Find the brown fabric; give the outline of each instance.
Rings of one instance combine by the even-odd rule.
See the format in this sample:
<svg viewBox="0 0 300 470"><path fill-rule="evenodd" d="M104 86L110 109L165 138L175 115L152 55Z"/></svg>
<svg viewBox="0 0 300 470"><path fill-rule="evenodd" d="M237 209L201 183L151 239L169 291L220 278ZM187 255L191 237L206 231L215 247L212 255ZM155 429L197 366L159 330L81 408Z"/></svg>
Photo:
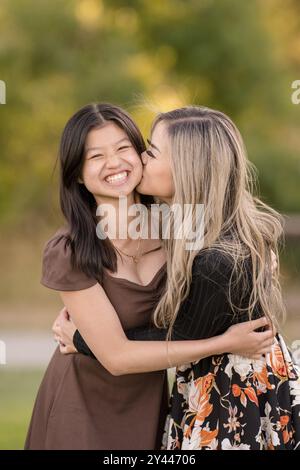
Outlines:
<svg viewBox="0 0 300 470"><path fill-rule="evenodd" d="M25 444L25 449L56 449L137 450L141 449L152 450L159 447L162 438L163 426L168 410L168 388L166 371L126 375L114 377L97 361L89 357L79 354L62 355L57 347L46 371L37 395ZM148 285L142 286L128 280L113 277L106 273L103 282L103 287L117 312L124 329L141 326L149 322L152 313L162 293L166 279L165 264L156 274ZM47 243L44 253L42 283L48 287L60 290L74 290L83 289L95 284L95 280L71 269L70 260L70 250L66 244L66 238L59 232Z"/></svg>
<svg viewBox="0 0 300 470"><path fill-rule="evenodd" d="M73 269L71 265L71 250L67 236L67 228L63 227L56 232L56 233L46 244L44 250L43 257L41 282L44 286L61 291L81 290L91 287L97 283L97 280L89 277L81 271L77 269Z"/></svg>

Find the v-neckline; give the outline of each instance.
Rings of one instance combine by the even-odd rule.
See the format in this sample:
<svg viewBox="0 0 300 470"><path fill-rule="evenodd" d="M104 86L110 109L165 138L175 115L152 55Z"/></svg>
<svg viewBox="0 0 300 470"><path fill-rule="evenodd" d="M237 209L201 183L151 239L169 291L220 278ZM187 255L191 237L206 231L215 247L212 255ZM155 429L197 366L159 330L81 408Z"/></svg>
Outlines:
<svg viewBox="0 0 300 470"><path fill-rule="evenodd" d="M150 282L144 285L137 283L133 281L129 280L125 278L117 277L111 275L105 270L103 271L105 276L117 281L123 282L131 284L140 288L147 288L151 286L155 281L159 275L165 268L167 264L167 262L165 262L159 269L155 274L154 276L150 281Z"/></svg>

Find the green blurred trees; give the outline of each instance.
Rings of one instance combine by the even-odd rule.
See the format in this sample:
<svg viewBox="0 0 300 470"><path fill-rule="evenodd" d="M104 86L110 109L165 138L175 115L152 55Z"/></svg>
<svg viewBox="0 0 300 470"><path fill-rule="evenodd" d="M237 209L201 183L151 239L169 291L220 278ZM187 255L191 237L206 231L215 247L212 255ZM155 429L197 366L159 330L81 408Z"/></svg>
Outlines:
<svg viewBox="0 0 300 470"><path fill-rule="evenodd" d="M57 151L60 134L67 119L76 109L90 101L111 101L126 107L134 113L142 127L149 117L133 106L141 96L173 105L188 103L203 104L221 109L233 117L241 128L248 146L250 159L258 166L261 191L265 200L283 211L300 211L299 182L300 176L299 138L300 106L291 105L291 82L299 77L299 56L291 51L300 46L299 6L296 0L289 0L284 4L278 0L255 0L251 2L236 0L167 0L161 1L135 0L131 1L111 0L2 0L0 7L1 36L0 47L0 78L7 84L7 104L0 107L0 136L1 156L0 179L0 215L2 224L7 227L16 227L29 221L42 221L46 224L56 218L57 196L56 180L51 177ZM286 20L281 23L281 14Z"/></svg>

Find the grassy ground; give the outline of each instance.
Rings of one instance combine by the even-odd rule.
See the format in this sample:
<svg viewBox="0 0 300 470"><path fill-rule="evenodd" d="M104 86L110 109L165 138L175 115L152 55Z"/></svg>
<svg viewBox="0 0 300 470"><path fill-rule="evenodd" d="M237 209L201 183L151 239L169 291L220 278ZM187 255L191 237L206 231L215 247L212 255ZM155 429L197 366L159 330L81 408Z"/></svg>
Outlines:
<svg viewBox="0 0 300 470"><path fill-rule="evenodd" d="M43 374L43 370L27 370L5 369L0 365L0 450L23 449L26 434L36 394Z"/></svg>

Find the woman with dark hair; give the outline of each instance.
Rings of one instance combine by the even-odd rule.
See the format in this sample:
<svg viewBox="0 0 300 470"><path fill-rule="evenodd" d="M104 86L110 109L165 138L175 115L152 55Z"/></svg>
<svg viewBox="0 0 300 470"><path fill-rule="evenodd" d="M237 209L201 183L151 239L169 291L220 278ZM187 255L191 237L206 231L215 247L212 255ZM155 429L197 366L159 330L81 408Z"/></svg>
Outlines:
<svg viewBox="0 0 300 470"><path fill-rule="evenodd" d="M166 370L169 366L165 341L130 341L123 331L151 323L152 314L163 292L165 281L165 254L158 239L133 239L127 234L123 240L118 231L112 238L99 238L96 209L108 204L128 222L133 217L121 213L120 201L126 199L127 206L143 201L134 190L142 176L141 155L145 149L141 134L129 115L118 107L107 104L87 105L70 118L63 132L60 148L60 202L67 224L48 241L44 250L42 284L60 292L61 298L97 357L98 362L87 356L76 354L62 355L59 348L55 351L44 377L37 396L25 445L26 449L153 449L159 448L167 412L168 390ZM254 329L267 324L266 318L230 328L223 335L205 340L175 341L170 349L170 356L174 366L229 350L247 355L265 351L272 341L272 332L254 333Z"/></svg>

